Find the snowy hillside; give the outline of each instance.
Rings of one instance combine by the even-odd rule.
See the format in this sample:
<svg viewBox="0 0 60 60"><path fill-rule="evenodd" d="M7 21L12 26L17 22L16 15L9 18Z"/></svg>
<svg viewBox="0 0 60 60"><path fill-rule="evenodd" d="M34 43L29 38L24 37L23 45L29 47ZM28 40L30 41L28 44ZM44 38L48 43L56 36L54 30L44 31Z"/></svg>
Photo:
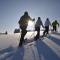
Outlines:
<svg viewBox="0 0 60 60"><path fill-rule="evenodd" d="M50 34L49 36L36 40L38 41L32 41L34 42L27 43L24 45L22 45L24 46L19 48L17 47L19 43L19 40L20 36L19 35L21 34L12 34L4 35L0 35L0 60L60 60L60 33L52 33L54 34ZM31 32L27 33L27 34L25 38L28 37L28 39L32 38L37 34L35 33L34 35L34 32Z"/></svg>

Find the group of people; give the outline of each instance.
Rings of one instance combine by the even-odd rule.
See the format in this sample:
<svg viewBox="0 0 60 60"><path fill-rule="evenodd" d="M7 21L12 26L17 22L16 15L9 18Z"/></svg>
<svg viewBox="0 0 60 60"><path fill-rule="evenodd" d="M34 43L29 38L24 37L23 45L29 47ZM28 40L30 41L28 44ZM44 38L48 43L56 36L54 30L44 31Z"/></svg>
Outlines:
<svg viewBox="0 0 60 60"><path fill-rule="evenodd" d="M49 20L49 18L46 19L45 24L44 26L40 17L38 17L38 19L35 24L35 31L37 31L37 33L35 37L35 41L36 40L40 37L40 28L41 26L46 29L44 30L43 35L44 36L49 33L49 25L51 25L53 26L53 31L57 31L56 30L57 23L59 27L59 24L56 19L52 24L51 23ZM20 40L19 47L22 46L23 42L24 42L24 38L27 32L27 29L26 31L28 24L29 20L34 21L36 20L34 19L32 19L29 15L27 11L25 11L23 16L22 16L18 22L19 24L19 26L21 30L21 36Z"/></svg>

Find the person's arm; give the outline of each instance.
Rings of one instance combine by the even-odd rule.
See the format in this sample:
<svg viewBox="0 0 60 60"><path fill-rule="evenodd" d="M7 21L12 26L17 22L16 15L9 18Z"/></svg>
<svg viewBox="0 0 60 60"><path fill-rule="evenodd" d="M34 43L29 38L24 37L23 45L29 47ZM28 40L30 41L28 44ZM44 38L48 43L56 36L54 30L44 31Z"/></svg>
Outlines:
<svg viewBox="0 0 60 60"><path fill-rule="evenodd" d="M20 24L20 19L18 22L19 26Z"/></svg>
<svg viewBox="0 0 60 60"><path fill-rule="evenodd" d="M57 21L58 26L59 28L59 23Z"/></svg>
<svg viewBox="0 0 60 60"><path fill-rule="evenodd" d="M18 24L20 24L20 20L19 19Z"/></svg>
<svg viewBox="0 0 60 60"><path fill-rule="evenodd" d="M44 29L44 26L41 20L41 24Z"/></svg>
<svg viewBox="0 0 60 60"><path fill-rule="evenodd" d="M21 22L22 24L23 16L19 19L18 23L20 26Z"/></svg>
<svg viewBox="0 0 60 60"><path fill-rule="evenodd" d="M32 21L32 19L29 15L28 18L28 19Z"/></svg>
<svg viewBox="0 0 60 60"><path fill-rule="evenodd" d="M49 25L52 26L51 22L49 20Z"/></svg>

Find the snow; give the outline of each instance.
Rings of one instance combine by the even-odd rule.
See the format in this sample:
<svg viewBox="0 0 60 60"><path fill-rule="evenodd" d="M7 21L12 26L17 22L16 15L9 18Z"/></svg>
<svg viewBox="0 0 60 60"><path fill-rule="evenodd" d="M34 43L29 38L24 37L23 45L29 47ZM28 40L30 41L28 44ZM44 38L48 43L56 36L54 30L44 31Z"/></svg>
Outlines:
<svg viewBox="0 0 60 60"><path fill-rule="evenodd" d="M12 34L4 35L0 35L0 60L60 60L60 34L58 33L54 33L53 35L53 33L49 35L48 36L41 39L36 40L38 41L33 41L29 43L23 44L23 46L19 48L18 47L19 42L20 38L20 34ZM36 32L28 32L26 36L24 37L27 38L28 36L28 39L33 38L36 34Z"/></svg>

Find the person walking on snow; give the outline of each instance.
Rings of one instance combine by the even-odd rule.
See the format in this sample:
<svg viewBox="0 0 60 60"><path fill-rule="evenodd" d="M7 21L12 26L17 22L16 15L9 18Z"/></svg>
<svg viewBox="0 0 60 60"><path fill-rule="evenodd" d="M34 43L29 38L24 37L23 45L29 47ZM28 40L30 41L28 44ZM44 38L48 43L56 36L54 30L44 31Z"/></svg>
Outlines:
<svg viewBox="0 0 60 60"><path fill-rule="evenodd" d="M40 17L38 17L38 19L35 25L35 31L37 31L37 33L35 37L36 41L40 36L40 28L41 26L44 27Z"/></svg>
<svg viewBox="0 0 60 60"><path fill-rule="evenodd" d="M57 24L59 28L59 22L58 24L57 20L56 20L52 22L53 30L54 31L56 32L57 30Z"/></svg>
<svg viewBox="0 0 60 60"><path fill-rule="evenodd" d="M22 44L24 40L25 34L26 36L27 30L26 29L28 25L28 21L31 20L32 20L30 16L29 16L27 11L25 11L23 16L22 16L18 22L21 29L21 36L19 46L22 46Z"/></svg>
<svg viewBox="0 0 60 60"><path fill-rule="evenodd" d="M47 35L48 33L49 35L49 25L51 25L50 20L49 22L49 18L47 18L44 25L45 25L45 29L43 33L43 36Z"/></svg>

